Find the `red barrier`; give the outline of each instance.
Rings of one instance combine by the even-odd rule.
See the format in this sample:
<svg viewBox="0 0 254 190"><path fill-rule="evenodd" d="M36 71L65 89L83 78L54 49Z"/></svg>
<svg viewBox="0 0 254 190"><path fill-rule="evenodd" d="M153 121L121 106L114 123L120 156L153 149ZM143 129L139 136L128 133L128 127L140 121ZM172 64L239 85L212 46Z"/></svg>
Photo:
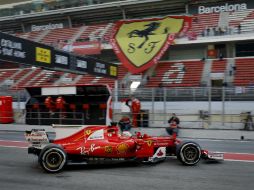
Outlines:
<svg viewBox="0 0 254 190"><path fill-rule="evenodd" d="M12 103L13 101L11 96L0 96L0 123L4 124L5 123L13 123L14 119L13 118L13 114Z"/></svg>

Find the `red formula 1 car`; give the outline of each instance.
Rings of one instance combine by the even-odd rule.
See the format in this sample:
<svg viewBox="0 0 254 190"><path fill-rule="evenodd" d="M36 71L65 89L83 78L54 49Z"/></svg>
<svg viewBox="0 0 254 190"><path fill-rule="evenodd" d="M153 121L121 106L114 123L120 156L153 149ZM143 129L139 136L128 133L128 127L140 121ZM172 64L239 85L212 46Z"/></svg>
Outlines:
<svg viewBox="0 0 254 190"><path fill-rule="evenodd" d="M53 125L56 131L56 136L55 140L49 140L48 136L44 130L37 130L27 131L25 134L26 139L29 143L28 153L37 154L39 163L44 170L51 173L58 172L62 170L66 164L79 164L83 163L88 164L100 160L100 161L107 160L132 160L148 162L155 162L163 160L168 156L176 156L179 161L186 165L194 165L198 163L201 158L223 160L223 154L219 153L211 153L202 149L197 143L189 141L184 142L173 136L158 137L142 135L138 132L132 137L130 133L126 132L121 133L118 126L115 123L110 126L73 126Z"/></svg>

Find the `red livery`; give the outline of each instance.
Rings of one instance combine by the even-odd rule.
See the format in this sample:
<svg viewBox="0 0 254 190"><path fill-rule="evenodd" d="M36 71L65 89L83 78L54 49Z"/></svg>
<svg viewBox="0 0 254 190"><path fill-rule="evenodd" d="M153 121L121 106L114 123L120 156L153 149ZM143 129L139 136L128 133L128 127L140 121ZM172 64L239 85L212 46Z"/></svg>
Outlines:
<svg viewBox="0 0 254 190"><path fill-rule="evenodd" d="M27 131L25 134L27 140L30 144L28 152L38 155L40 164L45 171L50 172L58 172L63 169L66 164L81 163L87 164L95 161L109 159L113 161L118 160L130 160L148 162L155 162L163 160L168 156L176 156L184 165L195 165L200 161L201 157L205 158L222 159L223 155L220 153L213 153L212 157L208 151L201 150L200 146L197 143L189 141L185 142L181 141L173 136L157 137L151 136L137 132L134 137L128 132L121 133L118 126L115 123L110 126L103 125L99 126L93 125L89 126L53 125L56 130L56 140L49 140L45 130L37 130Z"/></svg>

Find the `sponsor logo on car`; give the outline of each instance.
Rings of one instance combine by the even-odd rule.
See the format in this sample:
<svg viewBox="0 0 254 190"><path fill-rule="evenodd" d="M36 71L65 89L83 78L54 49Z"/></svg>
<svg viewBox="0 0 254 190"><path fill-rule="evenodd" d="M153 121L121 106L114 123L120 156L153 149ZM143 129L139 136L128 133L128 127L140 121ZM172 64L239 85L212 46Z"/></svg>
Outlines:
<svg viewBox="0 0 254 190"><path fill-rule="evenodd" d="M149 141L146 141L149 147L152 145L153 141L151 140L147 140Z"/></svg>
<svg viewBox="0 0 254 190"><path fill-rule="evenodd" d="M85 134L89 136L92 132L91 130L87 130L86 129Z"/></svg>
<svg viewBox="0 0 254 190"><path fill-rule="evenodd" d="M105 146L105 153L110 154L114 151L113 150L112 146Z"/></svg>
<svg viewBox="0 0 254 190"><path fill-rule="evenodd" d="M126 143L122 143L118 145L117 148L117 152L120 154L125 154L126 153L128 149L128 145Z"/></svg>

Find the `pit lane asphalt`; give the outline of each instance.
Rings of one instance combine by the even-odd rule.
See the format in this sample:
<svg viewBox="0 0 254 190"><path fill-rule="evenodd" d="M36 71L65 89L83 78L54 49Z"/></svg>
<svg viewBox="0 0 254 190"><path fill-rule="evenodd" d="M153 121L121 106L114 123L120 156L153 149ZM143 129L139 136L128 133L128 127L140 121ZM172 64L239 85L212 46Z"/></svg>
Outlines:
<svg viewBox="0 0 254 190"><path fill-rule="evenodd" d="M170 158L164 162L153 165L142 164L138 165L133 163L108 164L84 166L67 167L62 173L52 174L48 174L42 171L38 166L36 156L28 155L26 149L0 147L0 190L15 190L19 189L34 190L42 190L46 189L59 190L79 190L91 189L95 190L99 189L106 190L167 190L171 189L178 190L178 189L185 190L196 189L209 190L213 189L220 190L232 190L253 189L254 183L254 163L236 162L208 163L201 163L196 166L184 166L176 159Z"/></svg>
<svg viewBox="0 0 254 190"><path fill-rule="evenodd" d="M37 157L32 155L27 155L27 149L23 148L14 148L0 147L0 190L15 190L19 189L34 190L41 190L45 189L60 190L90 189L117 190L150 190L159 189L157 190L180 189L196 189L209 190L213 189L220 190L232 190L253 189L254 183L254 162L249 162L227 161L219 163L210 163L202 162L196 166L192 167L183 166L179 161L174 158L170 158L164 162L153 165L143 164L138 165L132 162L113 164L106 164L83 166L68 166L62 173L54 174L47 174L38 166ZM201 139L195 139L202 147L212 150L231 152L243 152L254 153L254 141L236 141L228 140L224 141L218 140L213 141ZM24 140L23 132L6 132L2 131L0 134L0 139L9 140Z"/></svg>

